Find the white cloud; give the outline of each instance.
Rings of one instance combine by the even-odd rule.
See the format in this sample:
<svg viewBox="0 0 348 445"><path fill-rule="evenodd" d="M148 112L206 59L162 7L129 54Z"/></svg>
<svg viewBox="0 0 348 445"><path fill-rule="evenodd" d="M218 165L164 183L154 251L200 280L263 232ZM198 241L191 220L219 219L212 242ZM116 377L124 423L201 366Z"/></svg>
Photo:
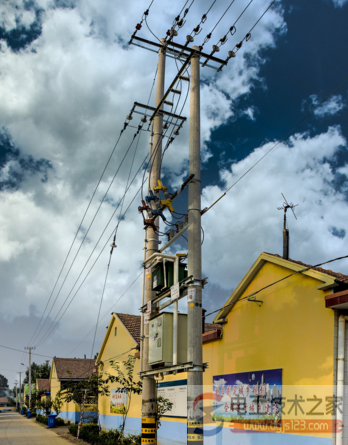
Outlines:
<svg viewBox="0 0 348 445"><path fill-rule="evenodd" d="M10 135L14 146L20 149L19 158L12 157L1 169L0 178L6 181L14 170L21 176L16 188L0 192L1 292L2 312L8 321L31 315L36 322L45 306L92 192L129 111L135 101L146 103L157 63L156 54L126 44L148 3L144 0L134 2L77 0L75 8L54 8L52 1L36 1L37 6L46 9L42 16L42 34L26 48L15 54L2 40L0 64L0 123ZM207 68L201 70L205 83L202 87L202 143L206 144L214 130L232 116L231 101L251 91L254 79L258 78L260 65L266 62L258 57L261 49L275 46L275 35L286 30L281 11L271 10L261 21L247 44L220 74ZM102 314L129 285L141 269L143 235L142 220L137 211L140 196L127 214L127 222L120 225L104 300ZM108 247L62 320L56 336L60 341L79 340L95 322L109 255ZM52 312L53 316L66 298L114 209L114 205L122 196L131 161L128 157L110 191L110 201L103 205ZM164 158L163 166L172 170L172 184L178 184L187 171L188 145L188 126L187 122ZM83 226L85 231L136 130L128 128L119 144ZM13 29L18 21L29 28L34 12L26 11L21 1L8 3L0 19L6 30ZM148 22L155 35L162 36L170 26L174 16L168 8L168 2L158 2L149 13ZM247 12L237 27L237 33L218 53L224 59L230 46L238 42L266 8L268 2L262 1ZM178 41L184 43L185 37L198 22L204 8L208 9L211 1L194 2ZM117 310L134 313L140 305L140 280L117 306ZM53 167L47 170L47 182L41 182L42 175L24 169L20 159L47 159ZM217 2L207 20L204 30L194 42L200 44L215 24L226 6ZM204 49L210 53L210 47L230 25L231 16L226 15ZM144 133L140 142L133 171L137 169L148 150L148 133ZM168 58L166 76L166 87L176 73L176 65ZM116 222L115 217L99 245L104 244ZM125 209L140 183L140 177L132 187ZM46 347L49 352L60 342L49 340ZM74 247L65 269L69 268L78 245ZM139 35L153 39L144 26ZM189 116L189 100L183 108L183 115ZM136 115L131 123L138 125L140 116ZM92 264L99 252L99 247L91 259ZM104 331L100 330L97 342L101 340ZM211 155L204 149L205 160ZM235 16L242 7L236 5ZM181 104L186 94L184 85ZM63 355L68 352L62 350L56 353Z"/></svg>
<svg viewBox="0 0 348 445"><path fill-rule="evenodd" d="M282 143L233 188L219 203L203 216L202 221L205 232L205 241L203 247L203 268L210 282L215 282L227 289L233 289L249 269L261 251L282 254L282 234L283 214L276 209L282 204L282 191L290 202L300 205L296 208L297 222L289 213L288 222L290 230L290 257L311 264L337 257L346 252L346 240L334 235L331 228L336 227L338 232L346 227L342 222L348 218L348 210L345 194L336 190L333 183L336 176L327 160L333 160L340 149L347 150L347 142L341 134L339 127L330 127L327 132L313 137L303 134L297 134L290 138L290 144ZM243 160L221 171L221 178L228 188L264 154L275 144L271 142L255 150ZM225 190L216 185L203 189L203 208L216 200ZM344 273L348 271L348 261L342 261L329 266L333 270Z"/></svg>
<svg viewBox="0 0 348 445"><path fill-rule="evenodd" d="M244 109L243 114L247 115L250 119L250 120L255 121L256 117L255 119L255 107L251 106L252 107L248 107L245 111Z"/></svg>
<svg viewBox="0 0 348 445"><path fill-rule="evenodd" d="M341 110L347 106L341 95L335 95L326 100L322 105L318 106L320 104L320 100L317 95L312 95L308 98L311 102L311 105L315 107L317 106L319 107L314 110L314 114L319 117L330 116L337 114Z"/></svg>
<svg viewBox="0 0 348 445"><path fill-rule="evenodd" d="M348 1L348 0L333 0L334 5L337 7L343 7Z"/></svg>

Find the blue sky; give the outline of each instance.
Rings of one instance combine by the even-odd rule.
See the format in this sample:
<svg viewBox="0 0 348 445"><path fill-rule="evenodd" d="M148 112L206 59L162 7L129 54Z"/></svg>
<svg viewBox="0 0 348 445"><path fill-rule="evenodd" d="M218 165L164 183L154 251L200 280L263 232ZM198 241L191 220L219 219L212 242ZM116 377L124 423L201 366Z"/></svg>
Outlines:
<svg viewBox="0 0 348 445"><path fill-rule="evenodd" d="M6 344L22 350L24 341L17 325L25 327L29 341L36 328L92 193L130 109L135 101L147 103L156 68L156 54L125 45L148 5L145 1L130 2L84 1L12 0L0 11L0 95L0 200L2 210L0 216L1 336ZM219 74L206 67L201 71L202 167L202 206L209 205L348 76L348 62L344 55L347 36L348 1L339 0L277 0L252 33L251 38ZM289 218L292 258L313 264L346 254L346 239L348 162L347 151L348 124L347 119L348 81L244 178L204 218L203 270L210 282L205 291L205 306L210 312L221 305L262 251L282 253L282 214L275 209L282 204L281 193L297 204L298 221ZM37 348L39 353L66 357L95 324L109 252L107 247L52 335ZM102 310L103 315L140 272L143 230L137 207L141 203L138 197L120 226ZM38 344L64 301L68 304L81 282L73 286L124 191L132 160L129 154L96 218L58 296L45 326L34 343ZM187 175L188 145L187 123L163 159L163 181L174 190ZM80 242L134 134L134 129L128 129L118 145L78 236ZM266 0L254 0L237 25L237 33L222 47L219 54L222 58L247 32L268 6ZM181 7L155 0L147 21L155 35L162 37ZM176 40L181 44L212 3L195 1ZM223 36L247 3L236 0L206 45L207 50ZM140 304L140 279L113 310L135 314ZM200 44L230 3L218 0L209 14L203 30L194 42ZM134 160L133 175L148 151L148 133L143 133ZM5 360L9 369L18 369L21 355L0 351L1 363ZM92 336L88 338L71 356L89 355ZM176 72L174 61L167 59L166 84L170 83ZM135 179L125 202L125 209L140 185L140 176ZM101 343L109 319L107 314L97 335L97 345ZM343 273L348 270L348 261L332 264L332 269ZM185 193L175 204L178 211L185 211ZM107 239L105 234L91 258L92 263ZM144 24L139 36L154 39ZM61 278L50 302L49 310L63 282ZM66 272L78 248L77 242L66 265ZM115 216L107 230L107 236L117 222ZM183 239L176 247L185 252L186 245ZM183 108L183 115L189 116L189 102Z"/></svg>

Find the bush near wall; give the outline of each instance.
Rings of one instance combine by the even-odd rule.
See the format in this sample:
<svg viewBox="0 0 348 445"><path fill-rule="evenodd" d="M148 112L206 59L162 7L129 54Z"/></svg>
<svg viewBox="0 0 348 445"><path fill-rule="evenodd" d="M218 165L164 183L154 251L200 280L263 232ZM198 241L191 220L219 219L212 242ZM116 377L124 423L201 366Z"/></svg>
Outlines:
<svg viewBox="0 0 348 445"><path fill-rule="evenodd" d="M40 415L37 415L36 419L37 421L46 425L48 425L48 417ZM55 426L63 426L65 425L65 421L61 418L57 417L55 420Z"/></svg>
<svg viewBox="0 0 348 445"><path fill-rule="evenodd" d="M141 435L134 435L122 436L119 430L113 430L103 431L105 430L100 431L99 425L91 423L82 424L79 438L93 445L141 445ZM69 425L69 431L71 435L77 436L78 425Z"/></svg>

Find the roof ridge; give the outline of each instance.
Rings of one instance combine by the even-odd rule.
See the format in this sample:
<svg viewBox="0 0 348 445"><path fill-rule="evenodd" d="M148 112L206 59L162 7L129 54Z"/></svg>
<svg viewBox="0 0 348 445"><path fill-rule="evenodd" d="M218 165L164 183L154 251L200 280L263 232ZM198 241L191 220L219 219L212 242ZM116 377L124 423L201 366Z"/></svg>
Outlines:
<svg viewBox="0 0 348 445"><path fill-rule="evenodd" d="M323 268L318 266L314 266L309 264L303 263L302 261L294 260L289 258L287 261L304 266L309 268L334 277L338 279L338 281L348 284L348 274L343 274L339 272L333 272L332 270ZM264 252L265 254L284 259L285 260L283 257L277 254L267 253L269 252Z"/></svg>

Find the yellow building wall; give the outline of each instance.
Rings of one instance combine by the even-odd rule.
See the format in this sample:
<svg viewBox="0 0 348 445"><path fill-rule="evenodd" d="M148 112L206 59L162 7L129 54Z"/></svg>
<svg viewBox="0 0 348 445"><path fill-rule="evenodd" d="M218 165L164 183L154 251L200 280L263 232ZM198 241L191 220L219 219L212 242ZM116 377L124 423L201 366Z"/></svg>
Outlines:
<svg viewBox="0 0 348 445"><path fill-rule="evenodd" d="M204 345L204 361L209 363L209 368L204 374L203 383L208 386L213 384L213 376L227 374L282 368L283 397L292 398L296 394L305 398L323 395L332 396L334 353L334 312L325 308L325 295L331 294L332 290L321 291L316 288L321 282L302 274L297 274L255 295L255 299L264 301L260 308L257 303L245 300L237 302L227 317L227 322L223 327L223 339ZM245 297L275 281L289 275L290 271L278 265L266 262L240 297ZM331 437L331 433L318 435L322 437ZM283 420L294 416L283 415Z"/></svg>
<svg viewBox="0 0 348 445"><path fill-rule="evenodd" d="M55 366L54 361L52 362L51 379L50 383L51 387L51 399L53 400L61 389L61 383L58 379L58 378ZM61 411L78 412L80 411L80 406L77 404L73 402L68 402L64 401L64 392L62 392L63 406L62 404Z"/></svg>
<svg viewBox="0 0 348 445"><path fill-rule="evenodd" d="M117 375L111 364L110 359L114 357L114 361L121 362L127 360L128 356L130 355L134 356L137 351L135 349L130 350L136 346L136 342L118 318L112 318L112 326L110 331L110 335L100 358L104 363L103 369L99 369L104 373L104 378L106 373L113 375ZM130 410L127 417L141 418L141 412L142 396L136 394L132 396ZM106 415L119 416L121 419L123 414L111 413L110 408L110 395L108 396L99 396L99 414ZM140 370L140 359L136 358L134 369L134 381L140 380L139 374ZM110 390L121 386L115 383L110 385ZM117 327L117 336L113 335ZM123 372L126 372L122 364L121 368Z"/></svg>

